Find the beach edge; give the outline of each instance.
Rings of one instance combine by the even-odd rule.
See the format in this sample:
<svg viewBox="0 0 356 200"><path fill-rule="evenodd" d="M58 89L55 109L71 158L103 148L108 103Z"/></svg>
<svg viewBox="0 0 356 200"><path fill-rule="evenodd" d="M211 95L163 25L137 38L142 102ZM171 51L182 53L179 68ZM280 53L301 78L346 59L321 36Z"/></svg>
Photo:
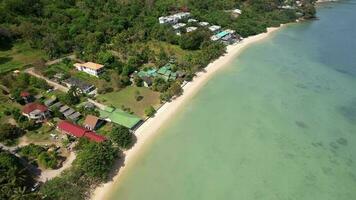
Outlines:
<svg viewBox="0 0 356 200"><path fill-rule="evenodd" d="M170 102L165 103L157 112L153 118L150 118L141 125L134 133L137 139L135 145L130 149L124 152L125 158L121 168L118 171L111 179L111 181L105 183L95 188L90 197L91 200L97 200L108 199L111 195L115 186L117 186L120 182L120 177L122 177L129 168L129 166L141 152L143 146L147 145L156 136L160 133L159 129L171 119L178 112L180 108L192 98L207 82L212 77L221 69L227 66L231 61L242 53L245 48L253 44L268 38L275 32L284 26L283 24L279 27L268 28L266 32L246 38L241 42L227 46L226 53L211 63L202 71L197 73L193 80L193 81L187 83L183 88L183 94Z"/></svg>

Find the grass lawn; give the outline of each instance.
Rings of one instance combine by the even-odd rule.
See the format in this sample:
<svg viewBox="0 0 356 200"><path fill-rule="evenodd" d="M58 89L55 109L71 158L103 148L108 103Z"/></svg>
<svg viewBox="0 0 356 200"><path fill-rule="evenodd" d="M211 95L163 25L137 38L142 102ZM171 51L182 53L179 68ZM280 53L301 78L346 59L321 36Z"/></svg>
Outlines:
<svg viewBox="0 0 356 200"><path fill-rule="evenodd" d="M97 97L98 100L104 104L109 106L112 105L115 107L120 108L123 106L126 108L128 108L137 115L143 118L145 117L145 113L144 112L147 107L152 106L156 108L160 105L160 94L159 92L155 92L149 89L150 88L129 86L117 92L113 92L104 94ZM135 94L137 90L143 98L139 101L138 102L135 98Z"/></svg>
<svg viewBox="0 0 356 200"><path fill-rule="evenodd" d="M0 73L2 73L14 70L23 68L26 65L34 63L42 59L47 59L47 57L44 51L31 48L28 43L15 43L13 47L11 49L7 50L0 50Z"/></svg>
<svg viewBox="0 0 356 200"><path fill-rule="evenodd" d="M55 128L50 126L46 124L43 124L40 128L34 131L30 131L26 133L26 136L29 142L45 142L51 140L51 136L50 135L53 131L54 133Z"/></svg>

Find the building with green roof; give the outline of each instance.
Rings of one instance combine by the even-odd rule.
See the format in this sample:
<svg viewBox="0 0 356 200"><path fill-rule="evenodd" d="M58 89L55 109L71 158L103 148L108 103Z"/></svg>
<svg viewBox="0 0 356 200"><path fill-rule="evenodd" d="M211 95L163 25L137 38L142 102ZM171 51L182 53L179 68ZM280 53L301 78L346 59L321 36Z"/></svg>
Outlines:
<svg viewBox="0 0 356 200"><path fill-rule="evenodd" d="M112 107L108 107L108 106L103 110L99 110L100 114L100 117L106 120L116 124L121 125L130 129L132 129L136 127L141 121L141 118L123 111L123 110Z"/></svg>

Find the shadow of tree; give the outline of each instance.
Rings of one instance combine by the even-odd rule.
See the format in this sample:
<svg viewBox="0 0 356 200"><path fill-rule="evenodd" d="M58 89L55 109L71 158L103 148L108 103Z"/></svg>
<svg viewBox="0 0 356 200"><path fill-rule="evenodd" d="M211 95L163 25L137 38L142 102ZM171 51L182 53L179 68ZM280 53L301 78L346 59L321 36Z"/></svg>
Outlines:
<svg viewBox="0 0 356 200"><path fill-rule="evenodd" d="M4 64L12 60L14 58L10 57L0 57L0 64Z"/></svg>

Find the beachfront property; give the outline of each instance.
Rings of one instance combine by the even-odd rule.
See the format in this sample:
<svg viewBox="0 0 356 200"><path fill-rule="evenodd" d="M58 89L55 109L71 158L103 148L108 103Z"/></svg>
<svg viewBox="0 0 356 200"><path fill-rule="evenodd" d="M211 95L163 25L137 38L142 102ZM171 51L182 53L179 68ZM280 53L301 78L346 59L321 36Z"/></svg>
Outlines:
<svg viewBox="0 0 356 200"><path fill-rule="evenodd" d="M72 77L67 79L63 81L62 81L68 88L73 87L77 87L79 92L87 94L95 94L95 89L96 89L94 85L90 84L87 83L79 79Z"/></svg>
<svg viewBox="0 0 356 200"><path fill-rule="evenodd" d="M90 75L98 77L104 70L104 65L99 64L91 62L87 62L85 63L75 63L74 66L78 71L82 71Z"/></svg>
<svg viewBox="0 0 356 200"><path fill-rule="evenodd" d="M61 121L60 121L57 126L57 130L63 134L69 135L78 138L86 138L92 141L97 142L102 142L106 140L106 139L104 136L96 134L97 133L93 132L92 131L80 126L67 121L63 121L65 120Z"/></svg>
<svg viewBox="0 0 356 200"><path fill-rule="evenodd" d="M220 32L212 36L211 35L211 40L214 41L219 41L226 45L228 45L232 44L241 40L242 38L235 34L235 31L230 29L226 29L226 30Z"/></svg>
<svg viewBox="0 0 356 200"><path fill-rule="evenodd" d="M168 63L167 64L161 67L157 72L158 76L162 78L167 81L170 80L175 80L177 77L177 73L173 72L172 69L172 64Z"/></svg>
<svg viewBox="0 0 356 200"><path fill-rule="evenodd" d="M123 126L132 130L136 128L140 124L142 120L138 117L134 115L124 112L123 110L112 107L105 107L103 110L99 109L100 114L100 118L106 121L117 124Z"/></svg>
<svg viewBox="0 0 356 200"><path fill-rule="evenodd" d="M145 87L149 87L151 86L153 82L153 78L155 78L158 74L157 75L157 70L155 69L149 69L151 70L147 70L145 71L143 70L137 73L137 76L141 78L143 80L143 84Z"/></svg>
<svg viewBox="0 0 356 200"><path fill-rule="evenodd" d="M162 24L173 24L171 25L178 23L179 20L185 19L190 17L190 13L188 12L179 12L181 13L177 13L172 15L159 17L158 20L159 18L159 23Z"/></svg>
<svg viewBox="0 0 356 200"><path fill-rule="evenodd" d="M198 27L191 26L193 27L187 27L186 30L187 33L192 32L198 29L196 28Z"/></svg>
<svg viewBox="0 0 356 200"><path fill-rule="evenodd" d="M47 106L44 105L39 103L33 102L35 103L30 103L25 105L22 110L22 115L26 116L29 120L34 120L37 122L42 122L50 117L50 113Z"/></svg>
<svg viewBox="0 0 356 200"><path fill-rule="evenodd" d="M221 28L222 27L217 25L213 25L209 27L209 30L213 33L215 34L219 32Z"/></svg>

